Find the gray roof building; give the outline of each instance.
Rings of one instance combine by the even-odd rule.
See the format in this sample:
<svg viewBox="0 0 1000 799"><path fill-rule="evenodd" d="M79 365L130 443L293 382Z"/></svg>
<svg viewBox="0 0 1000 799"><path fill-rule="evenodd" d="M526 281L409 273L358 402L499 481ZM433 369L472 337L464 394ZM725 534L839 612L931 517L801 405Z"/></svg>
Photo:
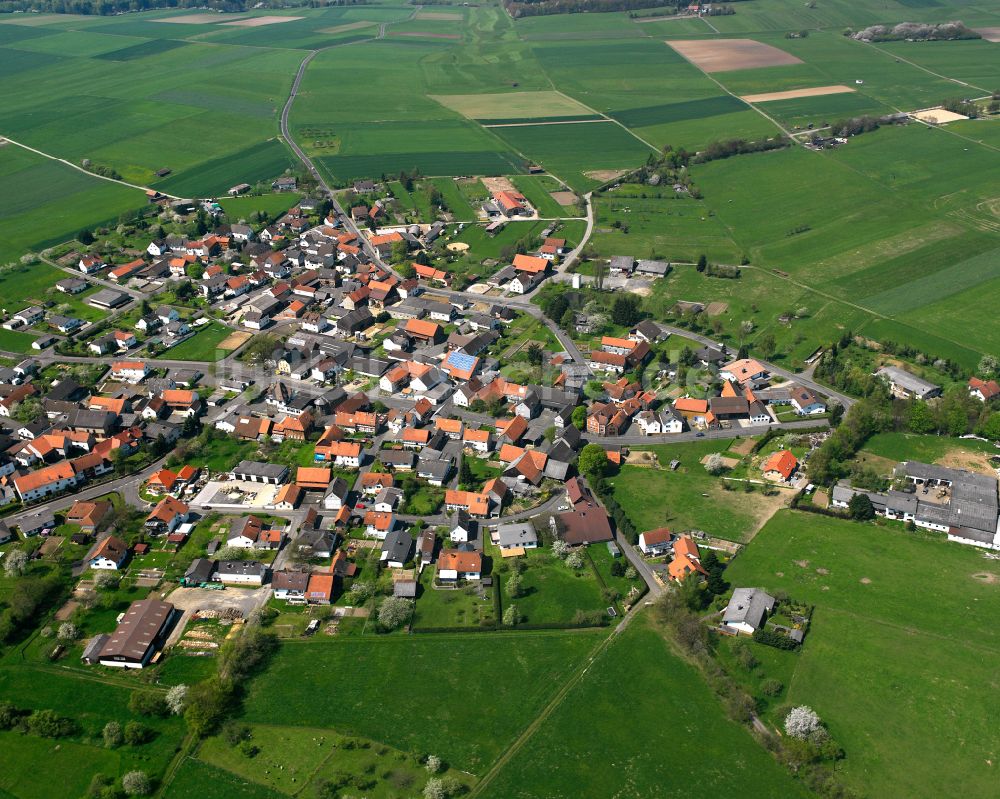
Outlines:
<svg viewBox="0 0 1000 799"><path fill-rule="evenodd" d="M767 615L773 608L775 604L775 599L760 588L736 588L724 614L723 623L728 626L734 626L745 625L753 630L758 629L763 623Z"/></svg>

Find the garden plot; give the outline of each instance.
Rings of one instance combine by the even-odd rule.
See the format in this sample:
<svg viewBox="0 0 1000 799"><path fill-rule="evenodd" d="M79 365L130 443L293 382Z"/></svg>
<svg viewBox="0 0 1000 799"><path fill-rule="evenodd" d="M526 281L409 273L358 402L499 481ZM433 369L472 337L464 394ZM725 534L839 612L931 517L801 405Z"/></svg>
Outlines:
<svg viewBox="0 0 1000 799"><path fill-rule="evenodd" d="M665 43L705 73L710 73L791 65L803 63L800 59L789 53L772 46L750 39L717 39L715 40L669 40Z"/></svg>

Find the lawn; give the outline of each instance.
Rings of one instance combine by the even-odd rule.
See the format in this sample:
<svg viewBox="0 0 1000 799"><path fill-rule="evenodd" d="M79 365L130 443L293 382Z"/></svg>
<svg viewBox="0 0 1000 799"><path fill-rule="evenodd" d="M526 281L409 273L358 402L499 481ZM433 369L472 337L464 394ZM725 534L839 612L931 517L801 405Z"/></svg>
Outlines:
<svg viewBox="0 0 1000 799"><path fill-rule="evenodd" d="M255 213L264 213L270 218L275 218L281 215L298 202L302 198L300 194L289 192L280 192L271 194L255 195L223 198L218 201L227 217L234 222L248 218Z"/></svg>
<svg viewBox="0 0 1000 799"><path fill-rule="evenodd" d="M723 491L721 479L708 473L699 461L707 454L727 451L732 440L708 440L699 442L633 448L633 450L650 450L656 453L661 469L624 465L617 476L609 478L616 499L639 532L665 526L676 532L702 530L714 536L733 541L747 541L771 511L771 500L760 494L746 494L741 491ZM675 472L666 467L674 458L682 462Z"/></svg>
<svg viewBox="0 0 1000 799"><path fill-rule="evenodd" d="M554 557L548 548L527 550L523 560L526 566L521 576L521 595L515 598L510 595L511 560L504 561L494 575L501 588L501 600L503 611L515 604L523 622L529 624L571 624L578 620L578 614L603 613L610 602L602 595L603 588L594 571L586 561L581 569L573 570L564 561Z"/></svg>
<svg viewBox="0 0 1000 799"><path fill-rule="evenodd" d="M166 799L204 799L208 796L223 796L227 799L279 799L283 794L220 768L214 767L188 756L176 771L165 793Z"/></svg>
<svg viewBox="0 0 1000 799"><path fill-rule="evenodd" d="M367 740L341 736L327 728L286 727L255 723L252 728L250 742L261 751L250 758L218 736L207 739L198 751L197 759L227 772L230 778L244 778L279 793L312 796L323 782L345 775L351 776L354 785L365 784L365 796L371 799L388 799L399 796L401 791L418 791L431 776L414 756ZM454 776L465 782L469 781L468 776L454 771Z"/></svg>
<svg viewBox="0 0 1000 799"><path fill-rule="evenodd" d="M912 460L934 463L949 455L975 454L992 455L998 454L998 449L989 442L972 439L962 439L943 436L891 432L877 434L866 441L863 450L872 454L898 462ZM985 458L978 458L985 467Z"/></svg>
<svg viewBox="0 0 1000 799"><path fill-rule="evenodd" d="M0 735L0 746L3 750L6 767L0 773L0 793L4 797L16 797L20 799L47 799L58 796L84 796L94 774L118 775L121 771L121 757L117 752L69 741L48 739L2 731ZM37 767L44 762L44 768Z"/></svg>
<svg viewBox="0 0 1000 799"><path fill-rule="evenodd" d="M494 610L493 593L497 587L485 589L485 598L480 597L478 584L456 589L437 589L433 587L435 568L426 568L420 576L413 625L414 629L433 627L478 627L493 628L496 620Z"/></svg>
<svg viewBox="0 0 1000 799"><path fill-rule="evenodd" d="M481 774L546 704L565 675L600 641L603 632L389 636L329 641L314 639L304 643L284 642L267 672L250 684L243 714L248 721L335 728L340 732L367 737L408 752L434 752L455 767ZM424 714L386 713L384 686L405 683L407 695L448 698L434 702L434 724L428 725ZM331 692L323 689L330 674L343 675L343 690ZM321 672L312 668L318 661L324 664Z"/></svg>
<svg viewBox="0 0 1000 799"><path fill-rule="evenodd" d="M706 686L701 675L675 652L653 626L648 613L635 619L600 655L514 757L508 761L482 795L491 799L531 799L540 796L556 799L585 796L635 799L690 796L692 778L697 780L699 793L706 796L790 797L810 795L794 781L748 733L727 719L718 700ZM633 701L624 693L629 685L638 689Z"/></svg>
<svg viewBox="0 0 1000 799"><path fill-rule="evenodd" d="M197 330L192 336L166 351L165 357L174 360L184 360L210 362L221 360L230 352L218 348L218 344L225 340L232 331L220 323L213 321Z"/></svg>
<svg viewBox="0 0 1000 799"><path fill-rule="evenodd" d="M759 585L816 605L810 632L790 682L788 701L810 704L827 722L834 737L847 751L841 776L852 787L869 795L942 796L958 781L967 797L995 795L995 775L990 764L1000 746L1000 735L993 721L1000 709L995 693L981 690L995 678L993 665L1000 651L1000 633L992 623L1000 607L995 565L974 548L946 542L941 536L786 511L777 514L725 573L732 585Z"/></svg>

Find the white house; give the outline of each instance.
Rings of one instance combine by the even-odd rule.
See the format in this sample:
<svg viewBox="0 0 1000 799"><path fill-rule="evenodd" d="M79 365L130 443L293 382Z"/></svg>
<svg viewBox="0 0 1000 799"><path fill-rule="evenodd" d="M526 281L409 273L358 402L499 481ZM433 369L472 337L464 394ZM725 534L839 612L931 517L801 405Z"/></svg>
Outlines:
<svg viewBox="0 0 1000 799"><path fill-rule="evenodd" d="M128 554L128 545L118 537L112 535L106 537L94 545L88 553L85 559L90 569L101 570L118 570L124 563Z"/></svg>
<svg viewBox="0 0 1000 799"><path fill-rule="evenodd" d="M111 378L115 380L126 382L132 384L137 384L146 378L150 372L148 365L144 362L140 361L119 361L112 364L111 373Z"/></svg>
<svg viewBox="0 0 1000 799"><path fill-rule="evenodd" d="M664 527L658 529L644 532L639 535L639 548L646 557L654 557L665 554L671 550L673 537L672 533Z"/></svg>
<svg viewBox="0 0 1000 799"><path fill-rule="evenodd" d="M454 582L458 580L464 580L477 581L481 579L482 565L482 555L477 551L467 551L460 549L443 549L440 554L437 565L437 579L443 582Z"/></svg>

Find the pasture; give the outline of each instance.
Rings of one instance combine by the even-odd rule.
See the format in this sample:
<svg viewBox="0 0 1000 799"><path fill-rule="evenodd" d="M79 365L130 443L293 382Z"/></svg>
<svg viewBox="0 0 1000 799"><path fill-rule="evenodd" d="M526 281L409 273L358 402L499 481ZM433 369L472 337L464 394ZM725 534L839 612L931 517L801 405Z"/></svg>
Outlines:
<svg viewBox="0 0 1000 799"><path fill-rule="evenodd" d="M551 698L560 681L602 639L604 632L545 633L390 636L283 644L266 673L250 684L244 714L247 721L314 727L332 727L344 733L364 736L408 752L434 752L459 769L481 774ZM385 713L383 687L401 681L418 694L448 697L448 702L437 702L433 725L419 715ZM350 673L351 692L318 692L315 680L302 677L319 658L331 673Z"/></svg>
<svg viewBox="0 0 1000 799"><path fill-rule="evenodd" d="M1000 745L1000 736L991 720L1000 711L995 696L980 689L990 681L1000 639L991 621L1000 606L1000 586L994 561L985 560L978 549L947 542L940 536L787 511L779 512L727 570L726 578L732 585L759 585L816 605L810 632L789 683L788 702L810 704L827 723L833 736L847 751L840 773L848 786L872 795L899 792L915 797L939 796L958 780L969 797L985 797L994 794L995 776L989 763Z"/></svg>
<svg viewBox="0 0 1000 799"><path fill-rule="evenodd" d="M708 689L699 673L684 659L678 656L646 612L635 619L621 635L615 636L581 678L487 786L481 795L495 799L528 799L539 796L563 799L575 796L614 796L622 799L682 795L689 791L692 774L696 774L701 791L712 796L736 794L752 797L803 796L808 794L742 729L727 719L717 698ZM623 681L643 688L641 700L623 700Z"/></svg>
<svg viewBox="0 0 1000 799"><path fill-rule="evenodd" d="M116 221L119 215L143 206L147 201L141 192L99 179L11 144L0 145L0 265L15 260L28 251L37 251L74 237L80 228Z"/></svg>
<svg viewBox="0 0 1000 799"><path fill-rule="evenodd" d="M724 491L721 478L710 475L700 462L705 455L724 452L732 445L732 440L709 440L699 442L633 447L633 451L653 451L661 467L656 468L634 465L623 465L616 476L608 478L616 499L639 532L666 526L676 532L701 529L713 536L733 541L747 541L787 497L769 498L757 493L745 494L742 490ZM675 458L682 463L677 470L671 470L666 466Z"/></svg>

